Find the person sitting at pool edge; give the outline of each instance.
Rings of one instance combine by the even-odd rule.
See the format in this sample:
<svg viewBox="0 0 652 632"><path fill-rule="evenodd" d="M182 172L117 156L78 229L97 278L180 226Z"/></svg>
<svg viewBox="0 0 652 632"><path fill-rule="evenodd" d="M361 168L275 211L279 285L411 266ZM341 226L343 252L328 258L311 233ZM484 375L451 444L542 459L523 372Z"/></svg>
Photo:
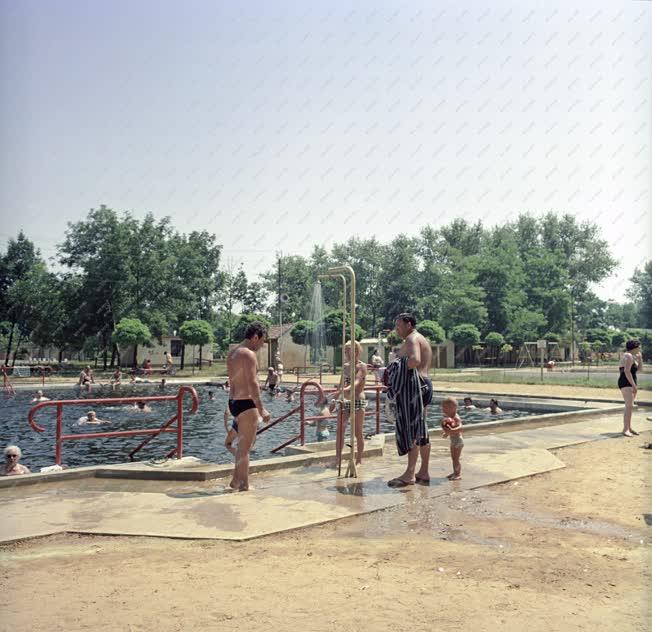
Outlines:
<svg viewBox="0 0 652 632"><path fill-rule="evenodd" d="M5 459L4 469L1 475L8 476L27 474L32 472L25 466L19 463L22 453L21 449L17 446L11 445L6 447L4 451Z"/></svg>
<svg viewBox="0 0 652 632"><path fill-rule="evenodd" d="M499 408L498 402L496 399L492 398L489 402L489 407L483 410L491 412L491 414L499 414L503 413L503 410Z"/></svg>
<svg viewBox="0 0 652 632"><path fill-rule="evenodd" d="M91 384L95 383L93 372L91 367L88 364L80 373L78 385L81 386L85 386L90 389Z"/></svg>
<svg viewBox="0 0 652 632"><path fill-rule="evenodd" d="M96 415L95 411L90 410L86 415L79 418L78 423L80 425L95 425L110 424L110 421L99 420Z"/></svg>
<svg viewBox="0 0 652 632"><path fill-rule="evenodd" d="M50 400L50 398L44 396L43 391L41 390L37 390L35 394L35 397L30 401L35 402L51 401Z"/></svg>
<svg viewBox="0 0 652 632"><path fill-rule="evenodd" d="M463 401L464 403L464 410L471 410L476 409L476 407L473 402L472 398L467 396L468 397L465 397Z"/></svg>

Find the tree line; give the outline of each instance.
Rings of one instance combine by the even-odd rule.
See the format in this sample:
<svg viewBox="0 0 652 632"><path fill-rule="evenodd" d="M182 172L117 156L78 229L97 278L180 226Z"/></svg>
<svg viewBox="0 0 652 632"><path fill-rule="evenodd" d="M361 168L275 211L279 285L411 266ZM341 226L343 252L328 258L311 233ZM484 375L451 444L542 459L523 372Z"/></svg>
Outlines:
<svg viewBox="0 0 652 632"><path fill-rule="evenodd" d="M91 210L82 221L70 223L52 266L43 259L36 245L21 232L8 242L6 251L0 255L0 342L10 363L25 343L102 357L105 366L132 360L121 356L125 346L148 345L152 339L176 333L188 344L214 344L217 350L226 351L230 342L238 340L246 322L258 317L270 322L300 322L297 339L310 329L310 305L315 279L332 265L350 264L356 272L359 333L375 336L392 328L396 313L412 311L435 343L447 336L463 347L482 344L500 349L540 338L567 343L572 331L577 339L599 348L613 348L629 331L647 339L645 329L652 329L652 262L640 262L620 303L601 300L591 289L611 274L617 265L596 225L589 222L578 223L571 215L522 216L493 228L459 219L439 228L424 226L416 236L399 235L386 244L371 238L352 237L327 249L316 243L310 256L285 255L255 280L248 279L243 269L224 261L218 237L203 230L184 234L173 228L170 218L157 219L149 213L143 220L102 206ZM322 282L329 331L337 332L341 290L335 281Z"/></svg>

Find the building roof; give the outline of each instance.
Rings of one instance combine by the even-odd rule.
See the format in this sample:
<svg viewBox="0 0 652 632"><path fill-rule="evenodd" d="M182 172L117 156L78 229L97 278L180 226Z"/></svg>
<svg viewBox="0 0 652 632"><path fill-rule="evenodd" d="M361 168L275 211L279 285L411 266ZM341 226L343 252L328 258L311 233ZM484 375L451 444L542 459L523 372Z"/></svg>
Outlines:
<svg viewBox="0 0 652 632"><path fill-rule="evenodd" d="M289 331L294 327L294 323L286 323L281 326L277 325L270 326L267 336L269 340L276 340Z"/></svg>

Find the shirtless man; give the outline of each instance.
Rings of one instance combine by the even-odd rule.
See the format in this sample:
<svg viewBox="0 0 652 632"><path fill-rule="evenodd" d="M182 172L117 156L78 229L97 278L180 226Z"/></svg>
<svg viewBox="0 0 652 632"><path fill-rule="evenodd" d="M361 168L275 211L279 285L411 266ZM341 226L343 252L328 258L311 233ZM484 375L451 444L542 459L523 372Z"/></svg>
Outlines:
<svg viewBox="0 0 652 632"><path fill-rule="evenodd" d="M408 368L418 370L422 382L421 395L425 413L425 409L430 403L432 399L432 383L428 375L432 358L432 349L427 339L416 330L416 318L410 313L401 313L396 319L396 330L398 334L404 341L397 354L400 357L408 357ZM426 440L417 440L408 453L408 464L404 473L390 482L391 486L400 486L414 484L415 482L428 483L430 479L429 469L430 445L426 434ZM421 463L419 470L415 472L417 461L420 455Z"/></svg>
<svg viewBox="0 0 652 632"><path fill-rule="evenodd" d="M266 423L270 418L270 413L263 407L260 397L260 389L257 377L257 361L255 352L264 345L267 333L265 327L260 322L253 322L246 328L244 341L228 353L227 367L230 389L229 410L236 420L238 429L238 444L236 452L236 461L234 474L229 486L234 490L245 491L249 489L248 479L249 469L249 452L255 441L259 417Z"/></svg>

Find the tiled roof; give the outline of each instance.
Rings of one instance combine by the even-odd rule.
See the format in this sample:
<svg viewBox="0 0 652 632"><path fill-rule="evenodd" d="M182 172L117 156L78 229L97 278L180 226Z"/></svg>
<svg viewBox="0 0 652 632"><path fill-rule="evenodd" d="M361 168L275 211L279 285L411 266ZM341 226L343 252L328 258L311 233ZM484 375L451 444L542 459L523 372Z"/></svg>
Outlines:
<svg viewBox="0 0 652 632"><path fill-rule="evenodd" d="M276 340L289 331L294 327L294 323L289 323L281 325L282 327L278 325L274 325L269 328L268 333L268 339L272 340Z"/></svg>

